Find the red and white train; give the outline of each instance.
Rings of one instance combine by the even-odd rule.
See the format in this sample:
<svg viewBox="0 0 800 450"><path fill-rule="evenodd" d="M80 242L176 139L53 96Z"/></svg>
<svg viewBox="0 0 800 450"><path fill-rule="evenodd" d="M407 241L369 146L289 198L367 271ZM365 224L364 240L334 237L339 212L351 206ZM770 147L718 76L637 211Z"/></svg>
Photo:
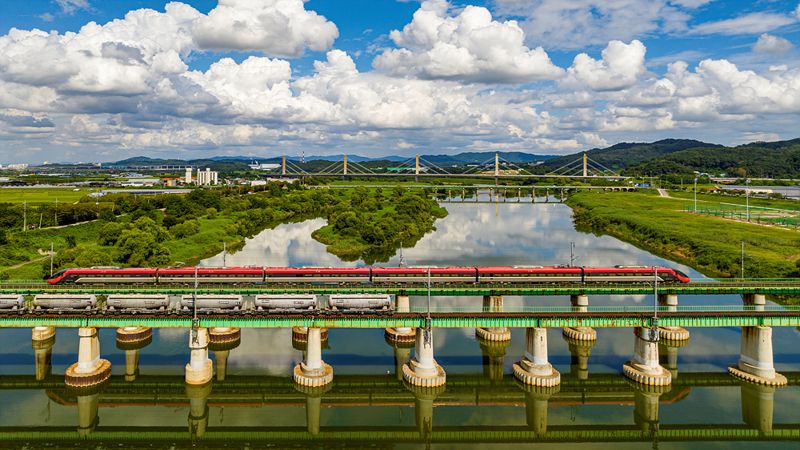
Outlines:
<svg viewBox="0 0 800 450"><path fill-rule="evenodd" d="M428 282L428 272L432 283L495 283L518 284L543 283L608 283L621 284L651 283L657 275L659 282L674 283L689 283L689 277L681 271L667 267L631 266L597 267L551 266L465 266L461 267L373 267L339 268L306 267L300 268L285 267L167 268L120 268L114 267L70 268L59 271L46 281L51 284L191 284L196 281L202 284L214 283L237 284L301 284L305 283L328 284L368 283L386 285L424 284Z"/></svg>

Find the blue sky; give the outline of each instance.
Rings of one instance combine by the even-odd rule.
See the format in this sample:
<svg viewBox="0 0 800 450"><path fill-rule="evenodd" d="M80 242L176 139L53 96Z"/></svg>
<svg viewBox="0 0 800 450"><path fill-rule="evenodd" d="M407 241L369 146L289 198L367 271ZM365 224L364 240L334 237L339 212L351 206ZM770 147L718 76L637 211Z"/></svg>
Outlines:
<svg viewBox="0 0 800 450"><path fill-rule="evenodd" d="M356 153L370 156L503 150L558 154L621 142L686 137L726 144L795 138L800 110L800 5L785 1L659 0L577 0L568 3L557 0L424 1L368 0L280 0L166 1L31 0L0 3L0 163L56 161L109 161L136 155L193 157L229 154L255 155Z"/></svg>

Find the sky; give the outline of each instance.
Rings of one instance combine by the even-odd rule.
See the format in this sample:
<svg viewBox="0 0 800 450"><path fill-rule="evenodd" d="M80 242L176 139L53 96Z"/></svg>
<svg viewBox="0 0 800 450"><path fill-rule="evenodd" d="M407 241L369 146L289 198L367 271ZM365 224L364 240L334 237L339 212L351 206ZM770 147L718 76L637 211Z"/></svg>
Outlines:
<svg viewBox="0 0 800 450"><path fill-rule="evenodd" d="M622 142L688 138L729 145L800 137L800 5L797 1L645 0L212 0L31 0L0 2L0 163L85 162L113 161L140 155L162 158L194 158L225 155L261 156L354 154L372 156L457 153L467 151L519 151L543 154L566 154Z"/></svg>

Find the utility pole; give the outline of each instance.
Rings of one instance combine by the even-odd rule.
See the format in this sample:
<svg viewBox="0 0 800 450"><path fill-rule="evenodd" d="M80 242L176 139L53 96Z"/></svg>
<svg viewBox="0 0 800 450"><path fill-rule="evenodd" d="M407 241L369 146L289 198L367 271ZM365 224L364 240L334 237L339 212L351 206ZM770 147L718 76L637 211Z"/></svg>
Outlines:
<svg viewBox="0 0 800 450"><path fill-rule="evenodd" d="M58 225L57 216L58 203L58 199L56 197L55 201L54 218L54 226L56 226Z"/></svg>
<svg viewBox="0 0 800 450"><path fill-rule="evenodd" d="M694 179L694 213L697 213L697 182L698 180L696 176Z"/></svg>
<svg viewBox="0 0 800 450"><path fill-rule="evenodd" d="M741 243L741 265L740 263L741 269L741 279L744 279L745 265L744 241L745 240L742 240Z"/></svg>
<svg viewBox="0 0 800 450"><path fill-rule="evenodd" d="M52 241L51 240L50 253L50 277L54 276L53 275L53 268L54 264L53 260L54 254L54 245Z"/></svg>
<svg viewBox="0 0 800 450"><path fill-rule="evenodd" d="M223 241L223 268L227 267L226 266L226 262L227 248L226 243L227 242Z"/></svg>
<svg viewBox="0 0 800 450"><path fill-rule="evenodd" d="M24 205L23 210L24 212L23 217L24 215L23 222L23 231L26 232L27 230L27 201L24 201Z"/></svg>
<svg viewBox="0 0 800 450"><path fill-rule="evenodd" d="M575 259L574 253L575 245L574 241L573 241L571 242L570 243L570 267L574 267L574 263Z"/></svg>
<svg viewBox="0 0 800 450"><path fill-rule="evenodd" d="M746 218L747 222L750 222L749 200L749 185L750 181L749 177L746 181L745 192L746 190Z"/></svg>

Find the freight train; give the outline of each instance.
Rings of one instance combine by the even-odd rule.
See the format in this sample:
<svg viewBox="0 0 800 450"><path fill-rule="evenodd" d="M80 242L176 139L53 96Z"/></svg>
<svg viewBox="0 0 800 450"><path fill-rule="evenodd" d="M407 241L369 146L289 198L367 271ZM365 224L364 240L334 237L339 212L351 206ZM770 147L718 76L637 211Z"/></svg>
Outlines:
<svg viewBox="0 0 800 450"><path fill-rule="evenodd" d="M5 295L0 298L0 309L12 310L21 313L28 311L39 314L58 313L143 314L149 313L190 314L196 310L200 314L282 314L289 313L312 314L323 314L329 312L371 314L391 313L393 311L391 294L330 294L326 300L313 294L280 294L256 295L252 302L246 301L243 295L227 294L223 295L213 294L183 295L173 304L167 294L109 294L103 303L95 294L39 294L34 296L30 307L26 309L23 295Z"/></svg>
<svg viewBox="0 0 800 450"><path fill-rule="evenodd" d="M51 284L192 284L196 282L203 284L369 284L393 286L418 285L430 283L507 284L523 284L542 283L557 284L570 283L593 284L599 283L632 284L651 283L657 277L659 282L672 283L689 283L689 277L681 271L669 267L619 266L609 267L543 266L475 266L453 267L361 267L351 268L287 267L165 268L124 268L112 267L70 268L59 271L46 280Z"/></svg>

